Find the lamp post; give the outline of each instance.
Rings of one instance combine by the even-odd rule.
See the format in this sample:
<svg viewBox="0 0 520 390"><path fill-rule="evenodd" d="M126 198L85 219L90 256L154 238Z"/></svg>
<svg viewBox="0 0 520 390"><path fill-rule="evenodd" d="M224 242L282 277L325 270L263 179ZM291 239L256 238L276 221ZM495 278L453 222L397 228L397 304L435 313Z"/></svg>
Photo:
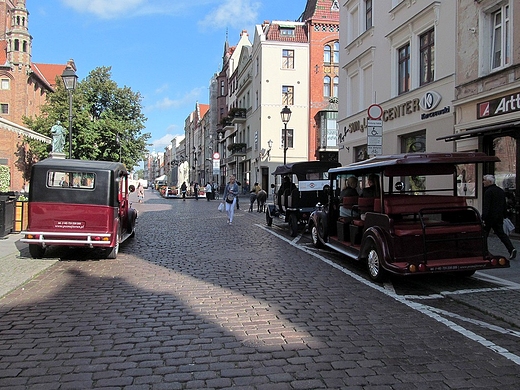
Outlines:
<svg viewBox="0 0 520 390"><path fill-rule="evenodd" d="M286 105L281 111L280 113L282 122L284 123L284 165L286 165L286 155L288 147L287 144L287 124L290 120L292 112L291 111Z"/></svg>
<svg viewBox="0 0 520 390"><path fill-rule="evenodd" d="M72 118L73 120L72 111L72 96L75 89L78 77L75 72L74 67L70 64L74 61L70 60L61 76L65 86L65 88L68 92L69 96L69 159L72 159Z"/></svg>

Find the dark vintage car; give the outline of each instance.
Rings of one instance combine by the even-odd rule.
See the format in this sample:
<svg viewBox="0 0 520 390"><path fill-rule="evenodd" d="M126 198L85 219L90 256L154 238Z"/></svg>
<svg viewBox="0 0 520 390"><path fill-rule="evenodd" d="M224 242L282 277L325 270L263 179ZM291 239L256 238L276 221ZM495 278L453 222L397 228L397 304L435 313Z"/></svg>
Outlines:
<svg viewBox="0 0 520 390"><path fill-rule="evenodd" d="M308 225L313 243L317 247L325 246L356 260L366 262L370 277L377 281L383 281L387 273L405 275L454 272L469 277L477 270L509 267L509 260L504 257L489 255L481 216L477 209L467 205L466 198L457 195L456 168L458 164L466 164L480 170L482 164L491 164L500 160L496 157L478 153L417 153L376 157L343 167L329 170L330 191L326 202L311 215ZM373 196L346 196L339 200L339 194L349 177L357 178L360 187L366 187L369 177L374 183Z"/></svg>
<svg viewBox="0 0 520 390"><path fill-rule="evenodd" d="M28 229L21 233L25 236L20 241L28 243L31 256L37 258L43 257L47 247L56 246L102 248L105 258L116 258L119 248L119 244L128 238L134 236L137 213L129 204L129 193L135 190L133 185L128 186L128 172L123 164L116 162L92 161L49 158L35 164L32 169L29 197L28 218Z"/></svg>
<svg viewBox="0 0 520 390"><path fill-rule="evenodd" d="M266 210L266 222L269 227L273 222L276 224L288 225L290 235L293 237L297 236L299 231L306 225L311 212L314 210L319 202L323 202L326 197L324 186L329 186L328 173L328 169L341 166L338 162L313 161L304 161L278 166L272 174L275 175L275 196L273 204L268 204Z"/></svg>

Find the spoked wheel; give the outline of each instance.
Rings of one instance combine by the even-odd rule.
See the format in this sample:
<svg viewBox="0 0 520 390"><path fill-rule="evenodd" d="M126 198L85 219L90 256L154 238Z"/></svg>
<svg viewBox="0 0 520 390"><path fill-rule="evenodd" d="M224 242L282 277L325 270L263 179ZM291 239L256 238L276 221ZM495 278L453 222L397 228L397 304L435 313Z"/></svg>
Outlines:
<svg viewBox="0 0 520 390"><path fill-rule="evenodd" d="M43 257L45 253L46 248L45 248L42 246L34 244L29 244L29 252L32 258L38 259Z"/></svg>
<svg viewBox="0 0 520 390"><path fill-rule="evenodd" d="M311 230L310 228L312 242L314 247L319 248L323 247L322 243L319 238L319 232L317 227L313 222L311 225Z"/></svg>
<svg viewBox="0 0 520 390"><path fill-rule="evenodd" d="M289 215L289 232L291 237L296 237L298 234L298 220L297 216L293 213Z"/></svg>
<svg viewBox="0 0 520 390"><path fill-rule="evenodd" d="M384 270L381 265L382 257L380 249L378 248L376 244L372 242L369 249L367 259L367 266L370 278L376 282L380 282L384 281L386 275Z"/></svg>

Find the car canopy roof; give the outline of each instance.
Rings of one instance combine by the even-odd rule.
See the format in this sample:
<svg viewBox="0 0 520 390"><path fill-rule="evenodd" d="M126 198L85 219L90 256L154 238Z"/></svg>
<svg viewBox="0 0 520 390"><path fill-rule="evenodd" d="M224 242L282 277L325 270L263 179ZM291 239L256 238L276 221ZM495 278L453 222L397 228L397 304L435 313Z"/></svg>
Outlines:
<svg viewBox="0 0 520 390"><path fill-rule="evenodd" d="M305 161L303 162L297 162L278 166L272 174L275 175L283 175L296 174L298 177L303 176L308 173L322 172L326 172L332 168L340 167L342 165L338 162L324 161Z"/></svg>
<svg viewBox="0 0 520 390"><path fill-rule="evenodd" d="M460 164L483 163L488 163L501 161L495 156L489 156L481 152L458 152L450 153L430 152L428 153L413 153L390 155L381 155L362 161L353 163L343 167L329 169L329 172L334 174L353 173L360 174L382 172L387 176L412 175L421 173L436 174L442 174L453 173L456 165Z"/></svg>

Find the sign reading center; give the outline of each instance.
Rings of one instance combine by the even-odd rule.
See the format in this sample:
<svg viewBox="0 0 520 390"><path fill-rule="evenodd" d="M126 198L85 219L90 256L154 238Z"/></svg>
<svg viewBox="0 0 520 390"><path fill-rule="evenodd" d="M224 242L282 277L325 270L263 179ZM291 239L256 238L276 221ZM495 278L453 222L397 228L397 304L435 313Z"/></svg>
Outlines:
<svg viewBox="0 0 520 390"><path fill-rule="evenodd" d="M367 122L367 151L368 155L381 155L382 153L383 122L381 118L383 114L383 110L381 106L377 104L372 104L367 111L368 117L370 118Z"/></svg>

